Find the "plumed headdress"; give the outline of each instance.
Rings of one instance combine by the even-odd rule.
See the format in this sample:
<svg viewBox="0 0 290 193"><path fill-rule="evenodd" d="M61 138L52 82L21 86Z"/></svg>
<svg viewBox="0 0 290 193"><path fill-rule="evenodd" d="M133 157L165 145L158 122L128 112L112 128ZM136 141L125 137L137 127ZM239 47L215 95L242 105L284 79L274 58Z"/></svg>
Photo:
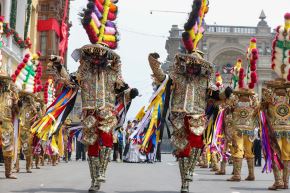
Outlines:
<svg viewBox="0 0 290 193"><path fill-rule="evenodd" d="M12 76L11 76L13 81L16 85L19 90L26 93L36 93L41 91L42 87L41 79L42 73L42 68L41 63L38 59L41 54L39 51L37 54L26 54L24 57L22 62L20 63Z"/></svg>
<svg viewBox="0 0 290 193"><path fill-rule="evenodd" d="M208 11L208 4L209 4L208 0L194 0L191 13L190 13L188 21L185 23L184 27L184 31L182 34L182 38L185 49L190 53L196 50L199 41L202 39L204 31L204 19L205 15Z"/></svg>
<svg viewBox="0 0 290 193"><path fill-rule="evenodd" d="M83 16L82 20L82 24L87 33L88 36L92 44L101 44L105 45L111 49L117 48L118 35L116 25L113 21L117 18L118 7L116 6L117 0L89 0L87 7L81 15Z"/></svg>
<svg viewBox="0 0 290 193"><path fill-rule="evenodd" d="M248 67L247 76L248 88L250 89L254 89L256 82L257 84L257 79L258 79L256 71L257 71L258 52L257 45L256 47L256 42L257 42L255 38L252 38L250 42L250 44L247 51L247 55Z"/></svg>
<svg viewBox="0 0 290 193"><path fill-rule="evenodd" d="M248 47L246 55L247 60L248 64L247 69L246 71L243 67L242 60L238 59L234 68L234 70L232 80L233 85L231 86L236 90L234 91L238 93L251 94L255 94L254 89L256 83L257 83L258 79L257 72L256 73L257 68L258 54L258 50L256 45L256 41L257 42L255 38L251 38L249 47Z"/></svg>
<svg viewBox="0 0 290 193"><path fill-rule="evenodd" d="M285 24L277 27L276 31L276 35L272 45L272 68L276 73L279 77L287 81L290 81L290 13L286 13L284 16L285 22Z"/></svg>
<svg viewBox="0 0 290 193"><path fill-rule="evenodd" d="M186 68L190 65L200 65L201 69L201 75L209 76L211 80L214 78L213 65L209 62L204 59L204 53L197 49L198 42L202 39L204 31L204 17L208 10L208 4L209 4L208 0L193 0L192 10L187 21L184 26L184 31L182 34L182 40L185 48L188 54L177 54L175 58L174 67L175 65L175 70L182 73L186 72Z"/></svg>
<svg viewBox="0 0 290 193"><path fill-rule="evenodd" d="M87 7L80 15L82 16L82 24L92 44L83 46L82 48L75 50L72 54L73 59L76 61L84 61L91 63L98 63L95 61L99 60L98 64L105 64L114 63L114 65L119 65L119 55L112 50L117 49L118 35L116 25L114 22L117 17L118 7L116 6L117 0L89 0Z"/></svg>

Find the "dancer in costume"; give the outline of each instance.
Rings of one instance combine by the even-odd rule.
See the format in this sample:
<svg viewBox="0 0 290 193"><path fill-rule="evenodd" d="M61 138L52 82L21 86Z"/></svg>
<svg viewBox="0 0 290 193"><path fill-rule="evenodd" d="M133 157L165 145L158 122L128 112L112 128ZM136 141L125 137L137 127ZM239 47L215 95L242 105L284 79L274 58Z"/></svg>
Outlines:
<svg viewBox="0 0 290 193"><path fill-rule="evenodd" d="M159 55L155 53L149 55L149 63L155 78L160 82L168 81L172 82L172 93L170 119L173 126L172 143L175 148L174 154L178 159L182 184L181 187L181 192L184 193L189 192L189 182L192 181L192 174L199 156L200 156L203 145L204 147L202 136L205 129L206 119L205 111L206 105L206 91L211 85L211 81L213 74L213 68L211 63L203 59L203 53L197 50L197 44L202 37L204 31L202 23L204 23L203 19L208 10L208 1L204 0L196 0L193 2L192 11L188 21L184 27L185 31L182 35L183 42L187 52L186 54L182 54L178 53L175 57L175 59L172 70L169 75L169 77L163 72L160 66L161 63L158 61Z"/></svg>
<svg viewBox="0 0 290 193"><path fill-rule="evenodd" d="M253 142L255 138L255 128L258 128L257 120L258 116L258 112L259 104L258 97L254 90L255 85L257 82L257 76L256 72L258 56L258 51L256 47L256 38L251 38L250 45L247 51L247 58L248 62L247 71L246 75L243 66L236 66L234 70L237 75L238 73L238 88L235 89L233 94L229 102L229 108L232 113L233 121L233 149L232 156L234 160L233 167L234 173L232 177L228 181L241 181L241 174L242 162L243 158L246 158L248 166L248 177L244 180L251 181L255 181L254 170L254 156L252 148L253 148ZM247 77L247 86L245 85L244 80L245 77Z"/></svg>
<svg viewBox="0 0 290 193"><path fill-rule="evenodd" d="M37 99L36 93L41 91L42 87L41 82L42 69L41 64L38 60L40 53L32 55L26 54L22 62L18 65L17 69L13 75L12 74L12 78L15 84L20 91L19 96L19 101L18 105L19 109L19 118L20 122L19 133L18 156L16 163L16 171L19 172L19 166L20 150L22 149L24 155L26 160L26 169L27 173L32 173L31 169L32 161L32 154L33 156L32 148L33 136L31 133L30 129L32 125L37 118L37 117L41 117L41 112L36 107L36 97Z"/></svg>
<svg viewBox="0 0 290 193"><path fill-rule="evenodd" d="M63 134L64 150L64 158L65 162L71 161L72 145L72 137L70 135L69 131L69 127L70 127L72 122L71 119L66 119L65 124L62 126L64 127L63 130Z"/></svg>
<svg viewBox="0 0 290 193"><path fill-rule="evenodd" d="M285 25L278 26L276 30L276 35L273 42L272 61L272 69L275 71L279 78L271 81L267 81L264 83L264 87L262 91L262 110L261 114L262 132L261 138L265 161L265 165L263 171L270 171L273 169L275 183L267 189L271 190L284 189L289 189L290 150L290 13L286 13L284 17L285 19Z"/></svg>
<svg viewBox="0 0 290 193"><path fill-rule="evenodd" d="M230 86L225 87L222 82L222 77L218 71L216 74L216 83L214 88L208 90L207 103L208 101L206 112L208 121L206 130L204 133L204 139L206 147L210 148L211 162L212 167L211 171L216 171L216 174L222 175L225 171L225 167L228 155L227 154L228 149L226 137L228 134L227 128L225 122L227 121L225 115L226 115L225 110L225 103L230 97L232 93L232 90ZM221 168L218 164L221 159Z"/></svg>
<svg viewBox="0 0 290 193"><path fill-rule="evenodd" d="M7 66L2 63L2 55L1 50L4 43L2 39L4 17L0 17L0 107L1 111L0 116L0 120L1 146L3 154L5 169L5 174L6 178L13 179L18 178L12 174L12 167L14 152L14 132L13 121L14 117L17 112L18 94L17 90L7 71Z"/></svg>
<svg viewBox="0 0 290 193"><path fill-rule="evenodd" d="M18 139L14 139L14 131L13 122L14 116L17 114L16 109L17 111L18 94L17 90L13 82L7 73L6 76L2 71L0 75L0 109L2 109L0 115L1 125L0 130L1 128L1 134L2 148L4 160L5 168L5 174L6 178L14 179L18 178L12 174L13 156L17 156L15 155L14 154L14 141Z"/></svg>
<svg viewBox="0 0 290 193"><path fill-rule="evenodd" d="M42 140L36 135L33 135L33 141L32 145L33 147L33 155L35 159L35 165L36 169L40 169L40 163L43 167L44 165L44 152L42 144ZM37 96L35 100L35 106L37 113L37 117L35 117L35 120L37 120L41 119L45 112L46 108L45 102L40 95L40 93L39 93L35 96ZM43 89L46 90L46 87Z"/></svg>
<svg viewBox="0 0 290 193"><path fill-rule="evenodd" d="M81 63L76 73L76 77L70 76L66 71L62 63L62 58L56 57L52 57L50 66L55 69L61 80L65 83L67 92L60 95L51 106L58 107L62 97L72 98L75 94L71 95L71 93L77 93L77 88L81 88L82 102L82 115L83 133L82 142L88 145L88 156L91 178L91 186L88 192L97 192L100 188L100 183L106 181L105 175L113 145L113 130L118 123L117 116L119 112L115 107L116 104L121 102L125 107L129 101L138 95L138 90L129 88L122 78L120 57L113 51L117 46L117 33L115 24L112 22L116 19L117 7L114 0L108 0L102 1L99 0L95 1L89 1L87 8L83 14L82 24L86 31L92 44L84 46L74 51L72 55L75 60ZM37 131L46 130L46 128L41 128L40 123L33 128ZM65 117L55 111L56 119ZM65 107L69 111L73 105L73 103ZM47 116L47 121L50 119Z"/></svg>

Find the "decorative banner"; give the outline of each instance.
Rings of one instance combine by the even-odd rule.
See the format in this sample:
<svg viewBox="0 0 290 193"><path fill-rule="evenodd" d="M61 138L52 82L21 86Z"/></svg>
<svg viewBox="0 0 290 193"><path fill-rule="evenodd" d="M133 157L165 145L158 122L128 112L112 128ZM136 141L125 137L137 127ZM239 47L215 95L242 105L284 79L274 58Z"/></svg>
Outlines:
<svg viewBox="0 0 290 193"><path fill-rule="evenodd" d="M32 134L36 133L39 138L44 141L48 140L52 137L54 133L58 133L59 130L61 126L73 108L76 98L78 90L79 89L68 88L64 88L62 92L47 109L45 114L41 119L34 123L34 124L31 128Z"/></svg>
<svg viewBox="0 0 290 193"><path fill-rule="evenodd" d="M68 46L68 31L69 29L67 23L68 17L67 19L67 14L69 7L69 0L67 0L65 1L64 14L62 20L60 34L60 39L59 48L60 56L63 58L65 58L65 54L67 50Z"/></svg>
<svg viewBox="0 0 290 193"><path fill-rule="evenodd" d="M141 151L147 153L151 152L152 148L157 147L157 145L160 139L161 127L161 119L162 113L164 110L165 99L166 91L166 87L168 83L169 79L168 75L165 79L161 84L158 89L153 95L150 100L149 105L144 113L144 108L141 109L138 113L136 117L138 120L139 118L139 123L136 130L131 135L129 138L132 139L138 143L141 144Z"/></svg>

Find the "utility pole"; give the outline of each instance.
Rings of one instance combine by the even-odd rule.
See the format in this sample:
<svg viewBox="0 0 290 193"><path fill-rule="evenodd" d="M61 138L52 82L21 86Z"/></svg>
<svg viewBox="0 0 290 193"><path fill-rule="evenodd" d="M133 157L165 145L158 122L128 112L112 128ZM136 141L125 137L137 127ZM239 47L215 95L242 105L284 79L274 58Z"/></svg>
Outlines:
<svg viewBox="0 0 290 193"><path fill-rule="evenodd" d="M164 10L150 10L150 14L153 14L155 12L164 13L168 13L183 14L187 14L187 15L190 13L186 12L178 11Z"/></svg>

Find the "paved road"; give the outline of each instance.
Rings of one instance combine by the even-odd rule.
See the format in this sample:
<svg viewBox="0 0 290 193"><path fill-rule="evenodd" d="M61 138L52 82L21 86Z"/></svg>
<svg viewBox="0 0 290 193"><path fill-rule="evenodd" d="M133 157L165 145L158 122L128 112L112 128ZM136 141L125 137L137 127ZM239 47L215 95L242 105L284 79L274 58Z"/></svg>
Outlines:
<svg viewBox="0 0 290 193"><path fill-rule="evenodd" d="M99 193L178 193L180 183L178 166L171 155L163 155L163 163L147 164L113 163L109 164L107 183L103 184ZM89 170L86 162L79 161L79 162L62 163L56 167L46 166L39 170L34 169L32 174L25 173L23 160L21 166L22 171L18 176L18 180L7 180L3 178L4 174L4 168L0 165L0 193L57 193L61 192L70 193L86 193L90 183ZM196 168L196 173L190 187L190 192L199 193L248 193L253 192L257 193L266 192L271 192L266 189L272 182L273 178L272 174L261 174L261 168L256 168L256 176L257 180L253 182L228 182L224 181L231 175L221 176L216 176L207 169ZM246 163L244 161L244 166L242 172L242 177L245 178L247 173ZM228 166L228 174L232 170L232 166ZM289 193L289 191L281 190L280 193Z"/></svg>

